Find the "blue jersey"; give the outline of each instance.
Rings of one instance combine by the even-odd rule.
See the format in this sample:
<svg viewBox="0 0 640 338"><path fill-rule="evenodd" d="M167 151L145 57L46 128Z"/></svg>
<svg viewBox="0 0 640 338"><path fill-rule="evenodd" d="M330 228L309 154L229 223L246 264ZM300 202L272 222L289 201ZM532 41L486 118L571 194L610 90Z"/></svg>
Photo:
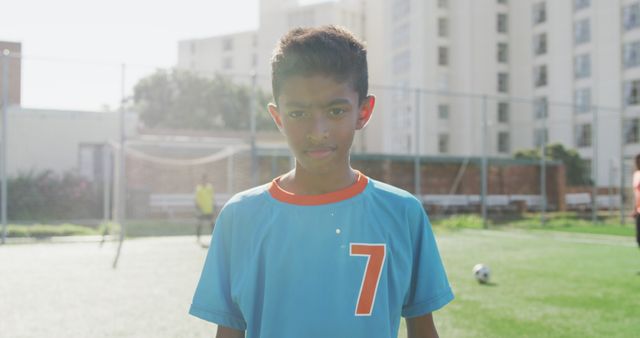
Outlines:
<svg viewBox="0 0 640 338"><path fill-rule="evenodd" d="M407 192L359 174L357 182L349 188L323 195L297 196L282 190L275 179L272 183L235 195L225 206L218 217L211 244L190 310L192 315L223 326L247 331L247 338L317 338L397 337L400 317L415 317L433 312L451 301L453 297L428 219L419 201Z"/></svg>

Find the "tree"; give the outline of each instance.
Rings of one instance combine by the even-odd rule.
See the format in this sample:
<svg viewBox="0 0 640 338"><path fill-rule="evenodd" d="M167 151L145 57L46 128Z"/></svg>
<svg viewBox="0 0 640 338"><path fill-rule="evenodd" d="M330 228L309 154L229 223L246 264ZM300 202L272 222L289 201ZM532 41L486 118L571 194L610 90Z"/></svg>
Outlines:
<svg viewBox="0 0 640 338"><path fill-rule="evenodd" d="M238 130L247 130L250 126L250 117L251 87L235 84L228 79L218 75L213 78L202 77L191 72L173 69L169 71L161 70L139 81L134 88L134 109L139 112L140 118L146 126L153 128L202 129L215 130L225 129ZM256 125L258 130L276 130L266 110L266 106L270 97L259 89L256 92Z"/></svg>
<svg viewBox="0 0 640 338"><path fill-rule="evenodd" d="M545 146L545 159L561 161L565 165L566 171L566 177L568 185L574 186L581 185L592 185L592 180L588 175L589 169L586 163L574 149L565 149L562 144L550 144ZM528 149L517 151L514 155L516 159L540 159L540 149Z"/></svg>

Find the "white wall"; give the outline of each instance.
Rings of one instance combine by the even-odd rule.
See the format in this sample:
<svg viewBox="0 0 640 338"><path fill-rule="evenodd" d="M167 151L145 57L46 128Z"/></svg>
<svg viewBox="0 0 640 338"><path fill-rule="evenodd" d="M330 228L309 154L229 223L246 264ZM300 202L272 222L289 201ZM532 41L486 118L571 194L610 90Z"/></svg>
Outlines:
<svg viewBox="0 0 640 338"><path fill-rule="evenodd" d="M8 121L8 148L7 171L10 176L22 171L35 170L51 170L60 173L70 170L78 170L79 148L81 144L102 144L119 139L119 114L110 112L63 111L57 110L29 109L15 106L9 110ZM126 119L126 132L128 138L136 134L137 114L129 113Z"/></svg>

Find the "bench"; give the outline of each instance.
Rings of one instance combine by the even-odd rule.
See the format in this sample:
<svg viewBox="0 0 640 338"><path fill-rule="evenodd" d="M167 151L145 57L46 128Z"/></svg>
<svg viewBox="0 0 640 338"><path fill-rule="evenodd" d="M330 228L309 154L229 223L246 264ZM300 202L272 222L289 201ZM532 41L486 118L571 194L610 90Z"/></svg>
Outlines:
<svg viewBox="0 0 640 338"><path fill-rule="evenodd" d="M470 205L467 195L432 194L432 195L422 195L422 202L427 208L429 210L433 212L443 212L448 210L453 211L460 211L467 210Z"/></svg>
<svg viewBox="0 0 640 338"><path fill-rule="evenodd" d="M502 211L510 209L509 195L487 195L486 198L485 203L487 210L498 211ZM482 195L469 195L469 201L471 205L473 205L476 210L479 211L481 207L482 203Z"/></svg>
<svg viewBox="0 0 640 338"><path fill-rule="evenodd" d="M621 196L617 194L615 195L600 195L596 196L596 207L599 209L620 209L621 205L622 205L621 200Z"/></svg>
<svg viewBox="0 0 640 338"><path fill-rule="evenodd" d="M509 196L510 203L525 203L526 209L529 210L540 210L542 205L542 197L539 195L514 194Z"/></svg>
<svg viewBox="0 0 640 338"><path fill-rule="evenodd" d="M570 193L565 195L565 203L568 210L581 210L583 211L591 208L592 202L591 195L588 193Z"/></svg>
<svg viewBox="0 0 640 338"><path fill-rule="evenodd" d="M193 193L185 194L181 194L150 194L149 199L149 206L152 212L157 211L167 215L172 218L177 214L192 213L194 215L196 210L195 205L195 196ZM215 210L220 210L231 196L228 194L215 194L214 198L215 200Z"/></svg>

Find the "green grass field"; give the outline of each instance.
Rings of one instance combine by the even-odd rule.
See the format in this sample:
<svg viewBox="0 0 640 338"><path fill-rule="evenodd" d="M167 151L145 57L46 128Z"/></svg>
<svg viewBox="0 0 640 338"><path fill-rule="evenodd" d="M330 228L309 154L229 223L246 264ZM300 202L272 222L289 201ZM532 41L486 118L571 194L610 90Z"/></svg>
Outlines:
<svg viewBox="0 0 640 338"><path fill-rule="evenodd" d="M460 231L439 231L437 236L440 249L456 298L451 304L433 314L441 337L637 337L640 326L640 299L637 294L640 289L640 253L632 237L592 235L551 232L523 231L464 230ZM480 262L489 265L492 271L492 284L480 285L474 279L471 272L473 265ZM406 337L406 330L402 326L400 337Z"/></svg>
<svg viewBox="0 0 640 338"><path fill-rule="evenodd" d="M636 337L640 322L640 253L631 236L600 235L530 230L497 230L453 229L437 225L436 234L439 246L456 298L453 302L434 314L441 337ZM215 327L188 315L187 311L206 253L191 236L132 238L125 241L118 270L111 268L117 242L107 242L102 248L96 243L36 243L0 246L0 264L3 268L0 307L0 336L16 338L51 337L137 338L142 337L213 337ZM490 265L493 284L480 286L474 279L471 272L473 265L480 262ZM140 233L147 233L151 224L140 224ZM406 338L406 328L400 328L400 337ZM166 229L180 230L165 224Z"/></svg>

